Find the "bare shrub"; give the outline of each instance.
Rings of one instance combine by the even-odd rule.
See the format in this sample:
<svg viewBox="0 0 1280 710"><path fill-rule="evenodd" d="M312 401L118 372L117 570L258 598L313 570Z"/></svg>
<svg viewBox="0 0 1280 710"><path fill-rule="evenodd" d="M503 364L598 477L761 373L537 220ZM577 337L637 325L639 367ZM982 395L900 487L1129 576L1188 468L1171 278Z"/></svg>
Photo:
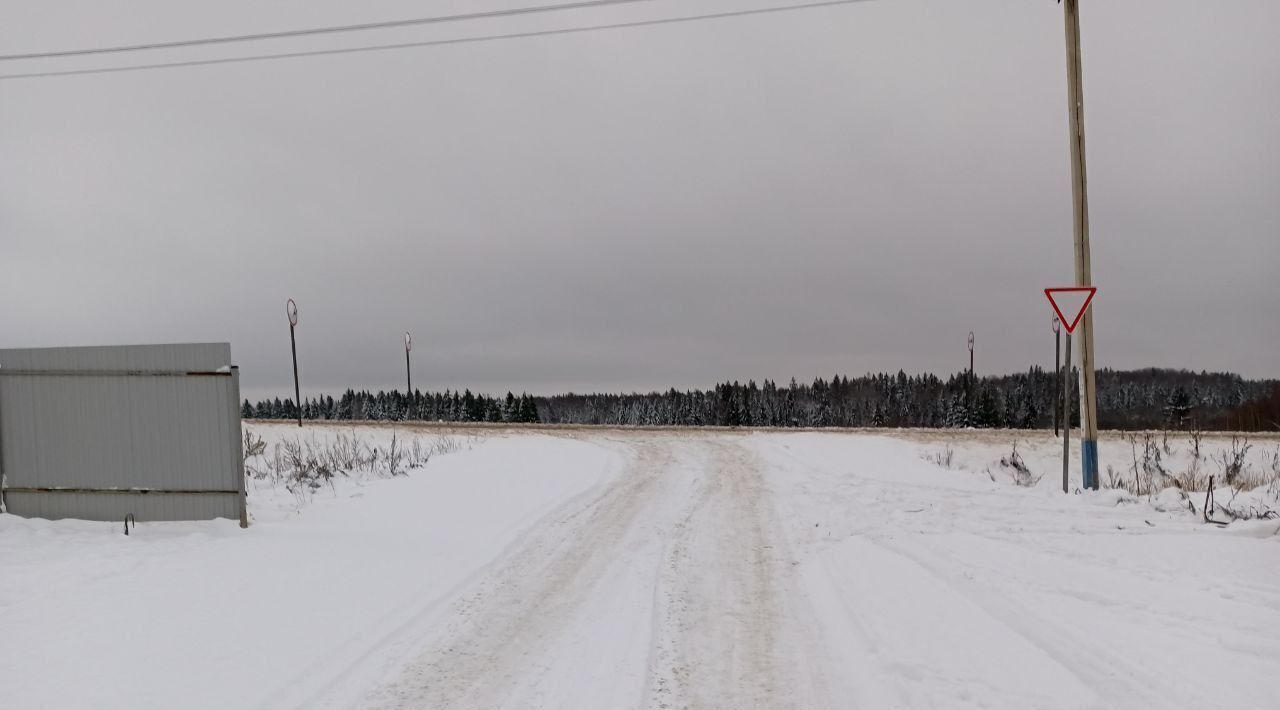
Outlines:
<svg viewBox="0 0 1280 710"><path fill-rule="evenodd" d="M1207 475L1194 460L1191 468L1172 477L1172 483L1177 487L1185 491L1195 491L1206 490L1208 483Z"/></svg>
<svg viewBox="0 0 1280 710"><path fill-rule="evenodd" d="M334 469L350 472L362 470L368 470L372 462L372 451L353 428L349 436L342 432L338 432L330 444L326 447L325 454Z"/></svg>
<svg viewBox="0 0 1280 710"><path fill-rule="evenodd" d="M1214 462L1222 472L1216 477L1222 486L1245 490L1273 483L1280 491L1280 446L1269 459L1264 458L1264 469L1252 469L1247 456L1253 445L1246 439L1234 437L1230 449L1213 453L1206 452L1203 445L1203 431L1193 429L1188 437L1190 460L1189 466L1183 470L1173 470L1164 457L1169 448L1152 433L1132 434L1125 436L1131 447L1131 462L1127 477L1119 471L1108 468L1108 480L1113 487L1121 487L1138 495L1153 495L1162 488L1172 486L1188 492L1208 490L1210 472L1203 462Z"/></svg>
<svg viewBox="0 0 1280 710"><path fill-rule="evenodd" d="M1172 457L1175 453L1169 443L1169 432L1166 430L1162 431L1161 442L1161 447L1165 455Z"/></svg>
<svg viewBox="0 0 1280 710"><path fill-rule="evenodd" d="M1001 458L1000 464L1010 476L1017 486L1028 487L1036 485L1042 476L1035 476L1029 469L1017 450L1017 443L1015 440L1010 454Z"/></svg>
<svg viewBox="0 0 1280 710"><path fill-rule="evenodd" d="M1280 498L1280 446L1278 446L1276 451L1273 455L1271 461L1271 479L1267 486L1268 493L1274 498Z"/></svg>
<svg viewBox="0 0 1280 710"><path fill-rule="evenodd" d="M1163 459L1165 452L1172 452L1172 448L1168 445L1166 431L1161 442L1157 442L1152 432L1145 432L1142 436L1141 443L1137 434L1129 434L1125 438L1131 445L1132 464L1129 470L1131 475L1126 477L1117 472L1109 472L1113 487L1122 488L1136 495L1142 495L1144 491L1148 494L1154 493L1157 488L1170 484L1178 485L1176 480L1166 468ZM1139 455L1139 443L1143 452Z"/></svg>
<svg viewBox="0 0 1280 710"><path fill-rule="evenodd" d="M1217 501L1214 486L1214 476L1208 479L1205 501L1203 508L1204 522L1222 525L1239 520L1257 520L1261 519L1272 520L1280 519L1280 512L1266 501L1253 497L1247 497L1245 501L1236 502L1241 492L1240 488L1229 488L1231 498L1224 504Z"/></svg>
<svg viewBox="0 0 1280 710"><path fill-rule="evenodd" d="M1265 519L1269 520L1280 519L1280 512L1256 498L1248 502L1235 503L1240 493L1239 489L1233 489L1231 496L1226 504L1217 504L1216 511L1234 520L1250 520Z"/></svg>
<svg viewBox="0 0 1280 710"><path fill-rule="evenodd" d="M243 458L249 458L261 455L266 451L266 442L261 436L257 435L251 430L245 430L243 437Z"/></svg>
<svg viewBox="0 0 1280 710"><path fill-rule="evenodd" d="M1196 439L1192 442L1193 461L1190 469L1176 474L1170 471L1163 458L1166 451L1174 450L1162 441L1158 442L1151 432L1142 435L1130 434L1124 438L1131 446L1131 462L1127 475L1108 466L1108 476L1111 487L1124 489L1136 495L1153 495L1163 488L1171 486L1187 491L1204 490L1207 480L1199 465Z"/></svg>
<svg viewBox="0 0 1280 710"><path fill-rule="evenodd" d="M1224 484L1231 486L1235 486L1238 480L1248 469L1246 458L1247 453L1252 446L1246 437L1242 442L1237 436L1232 437L1231 451L1222 451L1213 459L1219 463L1222 470Z"/></svg>
<svg viewBox="0 0 1280 710"><path fill-rule="evenodd" d="M1126 438L1131 445L1131 451L1133 459L1132 471L1133 477L1133 492L1137 495L1141 495L1140 471L1137 454L1137 443L1138 439L1136 434L1129 434ZM1123 485L1127 490L1128 486L1127 480ZM1151 488L1149 484L1147 489L1150 494Z"/></svg>
<svg viewBox="0 0 1280 710"><path fill-rule="evenodd" d="M243 433L243 441L242 458L246 476L255 479L263 479L269 475L265 462L266 443L264 439L247 428Z"/></svg>
<svg viewBox="0 0 1280 710"><path fill-rule="evenodd" d="M931 452L923 456L925 460L944 468L951 469L953 464L954 454L953 448L948 444L943 450Z"/></svg>
<svg viewBox="0 0 1280 710"><path fill-rule="evenodd" d="M1106 469L1108 478L1108 488L1116 489L1117 488L1127 488L1127 484L1122 473L1116 470L1112 465L1108 465Z"/></svg>
<svg viewBox="0 0 1280 710"><path fill-rule="evenodd" d="M420 468L428 462L431 454L429 450L421 446L420 439L414 438L412 444L407 451L408 465L410 469L415 469Z"/></svg>
<svg viewBox="0 0 1280 710"><path fill-rule="evenodd" d="M332 485L334 471L317 452L313 442L302 443L295 439L284 441L278 446L283 449L283 466L279 469L284 475L286 488L293 491L298 487L316 491L326 483Z"/></svg>
<svg viewBox="0 0 1280 710"><path fill-rule="evenodd" d="M1198 428L1194 428L1189 431L1189 442L1191 446L1193 461L1199 461L1203 459L1201 447L1204 432Z"/></svg>
<svg viewBox="0 0 1280 710"><path fill-rule="evenodd" d="M432 446L432 450L434 454L443 454L452 453L461 450L463 442L452 436L444 436L436 439ZM465 442L468 450L471 450L474 445L481 441L481 437L474 435L468 435Z"/></svg>
<svg viewBox="0 0 1280 710"><path fill-rule="evenodd" d="M394 431L387 447L371 443L353 429L350 433L338 431L331 439L285 439L275 443L267 455L267 445L261 436L246 431L245 438L245 474L256 480L266 480L272 485L282 485L302 501L326 484L332 488L335 477L356 475L379 477L393 477L407 475L408 471L425 466L432 456L459 450L463 444L455 437L440 437L426 442L415 436L409 445ZM467 443L474 443L474 436Z"/></svg>
<svg viewBox="0 0 1280 710"><path fill-rule="evenodd" d="M1161 449L1156 443L1152 434L1148 432L1145 434L1142 466L1145 473L1152 477L1157 474L1163 477L1169 476L1168 471L1164 468Z"/></svg>
<svg viewBox="0 0 1280 710"><path fill-rule="evenodd" d="M1204 483L1199 479L1198 466L1194 465L1192 470L1180 476L1175 476L1166 466L1164 458L1167 452L1170 456L1175 451L1168 443L1168 432L1163 433L1162 440L1158 442L1152 432L1144 432L1140 442L1137 434L1133 434L1126 437L1131 445L1132 464L1131 468L1132 480L1124 480L1123 487L1136 495L1153 494L1158 490L1171 485L1186 489L1200 489ZM1141 454L1137 451L1141 442Z"/></svg>
<svg viewBox="0 0 1280 710"><path fill-rule="evenodd" d="M405 452L403 447L397 445L397 435L393 432L391 441L384 459L387 472L393 477L404 474L401 468L405 458Z"/></svg>
<svg viewBox="0 0 1280 710"><path fill-rule="evenodd" d="M452 453L461 449L461 444L457 438L452 436L443 436L437 438L427 445L423 445L421 439L414 438L412 444L405 448L405 460L409 469L416 469L424 467L433 456Z"/></svg>
<svg viewBox="0 0 1280 710"><path fill-rule="evenodd" d="M1201 470L1201 464L1205 459L1202 449L1204 432L1196 427L1189 431L1189 439L1191 458L1190 468L1174 476L1172 481L1174 485L1181 489L1194 491L1203 490L1208 484L1205 472Z"/></svg>

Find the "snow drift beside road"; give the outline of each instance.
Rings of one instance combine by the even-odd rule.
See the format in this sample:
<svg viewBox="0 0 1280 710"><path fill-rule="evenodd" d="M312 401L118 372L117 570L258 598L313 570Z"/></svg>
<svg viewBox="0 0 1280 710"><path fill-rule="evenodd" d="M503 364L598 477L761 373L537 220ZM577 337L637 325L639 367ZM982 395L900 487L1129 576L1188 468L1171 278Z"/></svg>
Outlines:
<svg viewBox="0 0 1280 710"><path fill-rule="evenodd" d="M748 436L746 445L765 460L798 558L804 586L827 625L828 654L851 660L842 692L864 707L1131 708L1273 708L1280 696L1280 538L1264 536L1272 521L1237 523L1226 529L1208 526L1182 508L1161 512L1125 492L1119 506L1115 490L1064 496L1052 480L1025 489L980 470L948 470L925 461L932 449L895 438L816 433ZM978 463L1000 447L954 439L957 459Z"/></svg>

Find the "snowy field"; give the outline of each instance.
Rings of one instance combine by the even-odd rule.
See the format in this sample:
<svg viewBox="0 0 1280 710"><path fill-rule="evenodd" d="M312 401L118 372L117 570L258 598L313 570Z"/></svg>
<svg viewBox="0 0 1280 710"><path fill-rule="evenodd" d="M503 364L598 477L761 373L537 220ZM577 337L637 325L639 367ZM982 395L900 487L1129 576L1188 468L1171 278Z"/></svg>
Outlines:
<svg viewBox="0 0 1280 710"><path fill-rule="evenodd" d="M1169 485L1219 476L1233 457L1231 438L1180 439L1107 437L1102 443L1103 479L1132 488L1079 493L1078 459L1072 462L1071 496L1061 493L1061 443L1048 434L1019 432L751 432L590 429L524 430L252 425L251 528L241 531L235 522L141 523L126 537L120 523L27 520L0 514L0 708L581 708L587 710L638 708L1277 708L1280 699L1280 520L1264 519L1204 524L1203 491L1184 494ZM1280 439L1251 439L1235 488L1219 489L1211 518L1256 517L1279 507ZM1015 439L1025 472L1011 464Z"/></svg>

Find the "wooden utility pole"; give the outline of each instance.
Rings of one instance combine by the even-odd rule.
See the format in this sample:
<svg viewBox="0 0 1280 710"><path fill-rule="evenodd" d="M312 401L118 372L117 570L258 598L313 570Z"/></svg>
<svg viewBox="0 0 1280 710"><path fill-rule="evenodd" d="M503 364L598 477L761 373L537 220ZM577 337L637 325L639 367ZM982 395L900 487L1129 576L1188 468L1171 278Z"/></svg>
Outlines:
<svg viewBox="0 0 1280 710"><path fill-rule="evenodd" d="M1078 0L1063 0L1065 23L1069 113L1069 126L1073 203L1075 273L1077 286L1092 286L1089 235L1082 77ZM1094 333L1091 308L1084 313L1079 329L1081 365L1081 440L1083 484L1085 488L1098 489L1097 422L1097 400L1096 393ZM1069 420L1063 423L1069 429Z"/></svg>

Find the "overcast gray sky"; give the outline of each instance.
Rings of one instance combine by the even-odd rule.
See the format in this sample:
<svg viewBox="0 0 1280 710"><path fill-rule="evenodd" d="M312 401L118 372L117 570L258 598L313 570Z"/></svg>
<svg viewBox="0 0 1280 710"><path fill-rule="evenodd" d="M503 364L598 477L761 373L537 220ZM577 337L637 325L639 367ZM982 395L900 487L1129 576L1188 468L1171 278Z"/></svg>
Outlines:
<svg viewBox="0 0 1280 710"><path fill-rule="evenodd" d="M1041 288L1073 282L1062 9L1051 0L871 1L854 5L706 22L410 50L94 76L0 81L0 347L230 340L249 397L291 390L285 299L300 303L299 348L304 394L402 383L402 331L414 332L415 385L490 391L631 390L886 370L952 372L965 365L967 331L977 332L977 370L996 374L1052 362L1050 316ZM1082 25L1098 360L1110 367L1173 366L1280 377L1280 41L1280 4L1267 0L1083 0ZM227 2L0 0L0 53L109 45L362 22L531 4L543 1ZM76 59L0 62L0 73L455 37L792 3L796 0L656 0L634 6L278 42Z"/></svg>

